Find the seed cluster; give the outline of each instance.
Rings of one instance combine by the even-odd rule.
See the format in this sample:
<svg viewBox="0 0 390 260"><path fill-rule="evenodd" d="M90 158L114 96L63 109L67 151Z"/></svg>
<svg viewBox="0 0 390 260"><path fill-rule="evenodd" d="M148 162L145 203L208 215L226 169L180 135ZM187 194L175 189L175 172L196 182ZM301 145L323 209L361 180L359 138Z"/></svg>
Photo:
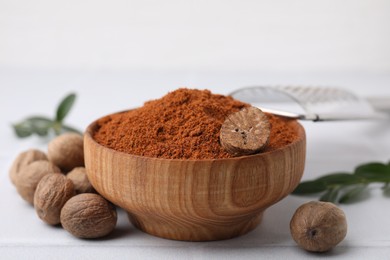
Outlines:
<svg viewBox="0 0 390 260"><path fill-rule="evenodd" d="M18 155L14 161L9 172L10 179L23 199L34 206L36 213L41 220L50 225L56 225L61 224L63 228L76 237L85 238L96 238L108 235L115 227L117 220L116 208L109 202L101 196L96 193L88 179L84 165L83 139L82 136L74 133L68 133L57 137L49 143L47 156L43 151L33 149L27 150Z"/></svg>

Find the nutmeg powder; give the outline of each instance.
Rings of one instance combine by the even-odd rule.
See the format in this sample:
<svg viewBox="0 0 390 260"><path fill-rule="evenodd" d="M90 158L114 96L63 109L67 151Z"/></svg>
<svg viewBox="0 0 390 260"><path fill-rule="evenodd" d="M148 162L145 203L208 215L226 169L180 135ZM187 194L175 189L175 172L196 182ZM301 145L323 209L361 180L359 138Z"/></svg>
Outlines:
<svg viewBox="0 0 390 260"><path fill-rule="evenodd" d="M207 90L198 90L182 88L169 93L160 99L147 102L140 108L107 116L97 122L98 127L93 137L100 144L118 151L136 155L172 159L206 159L229 158L234 156L224 151L219 141L219 135L221 126L228 115L235 112L248 105L227 96L213 94ZM289 126L293 121L272 115L268 115L271 125L270 141L264 152L274 150L293 142L297 137L295 130Z"/></svg>

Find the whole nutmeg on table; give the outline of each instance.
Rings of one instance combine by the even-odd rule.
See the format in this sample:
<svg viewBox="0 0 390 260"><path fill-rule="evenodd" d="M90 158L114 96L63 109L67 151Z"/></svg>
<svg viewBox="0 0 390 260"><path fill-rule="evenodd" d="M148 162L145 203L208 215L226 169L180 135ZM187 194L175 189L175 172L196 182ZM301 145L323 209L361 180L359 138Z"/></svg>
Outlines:
<svg viewBox="0 0 390 260"><path fill-rule="evenodd" d="M48 145L48 156L49 160L59 167L62 171L67 172L71 171L73 168L77 167L84 166L83 138L80 134L74 133L66 133L57 137L51 141Z"/></svg>
<svg viewBox="0 0 390 260"><path fill-rule="evenodd" d="M37 186L40 180L46 175L56 173L61 173L61 170L55 165L51 162L44 160L39 160L31 163L21 168L18 175L17 181L15 185L19 194L20 194L23 199L32 204L34 200L34 194Z"/></svg>
<svg viewBox="0 0 390 260"><path fill-rule="evenodd" d="M71 180L67 179L65 175L58 173L45 175L39 182L35 192L34 199L34 206L38 216L45 222L51 225L56 225L60 223L60 213L62 208L67 201L76 194L74 188L73 182Z"/></svg>
<svg viewBox="0 0 390 260"><path fill-rule="evenodd" d="M68 200L62 208L60 217L63 228L75 236L81 238L99 238L107 235L115 228L117 220L117 215L116 208L108 201L98 194L90 193L84 193L75 196Z"/></svg>
<svg viewBox="0 0 390 260"><path fill-rule="evenodd" d="M76 167L66 175L68 179L69 179L73 182L74 186L74 188L77 194L84 193L94 193L95 191L93 187L89 181L86 173L86 169L83 167Z"/></svg>
<svg viewBox="0 0 390 260"><path fill-rule="evenodd" d="M47 155L43 152L39 150L35 149L30 149L28 150L23 152L18 155L13 162L9 172L9 176L11 180L11 181L15 186L17 183L18 175L19 175L21 168L28 165L33 162L39 160L48 160Z"/></svg>
<svg viewBox="0 0 390 260"><path fill-rule="evenodd" d="M338 244L345 238L347 231L347 224L344 212L334 204L329 202L311 201L300 206L296 211L291 219L290 226L291 235L298 245L308 251L317 252L324 252L329 250Z"/></svg>

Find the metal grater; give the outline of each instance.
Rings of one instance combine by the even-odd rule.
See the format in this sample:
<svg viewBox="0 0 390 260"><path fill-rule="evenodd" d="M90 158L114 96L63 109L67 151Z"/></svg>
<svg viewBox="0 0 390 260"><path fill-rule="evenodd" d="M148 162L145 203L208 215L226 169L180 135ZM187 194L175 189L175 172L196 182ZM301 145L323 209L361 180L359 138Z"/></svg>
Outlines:
<svg viewBox="0 0 390 260"><path fill-rule="evenodd" d="M274 86L270 87L262 86L256 87L248 87L239 89L229 94L234 98L251 104L258 107L264 111L270 113L286 117L304 120L319 121L342 120L375 119L382 119L389 118L389 115L375 110L371 104L366 100L361 98L353 93L340 88L320 87L290 86ZM390 101L387 107L387 110L390 106Z"/></svg>

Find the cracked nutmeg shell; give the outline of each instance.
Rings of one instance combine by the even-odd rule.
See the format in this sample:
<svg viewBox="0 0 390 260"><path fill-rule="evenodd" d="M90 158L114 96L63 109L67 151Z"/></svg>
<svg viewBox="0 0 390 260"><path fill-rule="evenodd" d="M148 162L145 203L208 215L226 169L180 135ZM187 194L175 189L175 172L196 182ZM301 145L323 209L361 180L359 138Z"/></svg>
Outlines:
<svg viewBox="0 0 390 260"><path fill-rule="evenodd" d="M267 115L265 114L259 109L255 107L245 107L239 111L228 116L222 125L220 132L220 142L224 149L231 154L237 156L253 154L262 150L269 142L270 130L270 124Z"/></svg>

